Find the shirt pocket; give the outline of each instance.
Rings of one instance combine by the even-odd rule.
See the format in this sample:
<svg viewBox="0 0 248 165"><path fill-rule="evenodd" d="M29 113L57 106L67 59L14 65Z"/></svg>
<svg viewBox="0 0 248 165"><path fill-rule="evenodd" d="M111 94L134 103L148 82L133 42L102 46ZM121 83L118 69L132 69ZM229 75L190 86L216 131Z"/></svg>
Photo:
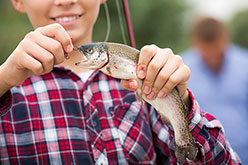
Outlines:
<svg viewBox="0 0 248 165"><path fill-rule="evenodd" d="M128 156L128 161L135 164L140 163L144 164L145 163L153 164L155 160L155 153L152 140L152 136L149 125L147 114L147 110L137 102L132 102L134 103L127 103L120 105L115 106L110 108L114 122L115 126L117 127L119 139L120 139L124 151Z"/></svg>

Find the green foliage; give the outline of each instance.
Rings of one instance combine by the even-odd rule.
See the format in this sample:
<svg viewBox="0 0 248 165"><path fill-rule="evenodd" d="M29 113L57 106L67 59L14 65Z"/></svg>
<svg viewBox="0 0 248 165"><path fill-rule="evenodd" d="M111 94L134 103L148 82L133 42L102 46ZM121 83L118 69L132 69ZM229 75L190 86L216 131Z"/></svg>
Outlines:
<svg viewBox="0 0 248 165"><path fill-rule="evenodd" d="M186 46L186 41L184 31L185 13L187 8L185 0L158 0L154 1L150 0L128 0L129 4L133 27L136 40L137 48L141 48L144 44L155 44L161 47L169 47L173 49L175 53L182 51ZM0 64L3 63L27 33L33 29L26 15L17 12L12 6L10 0L0 0L0 18L1 22L0 27L0 34L1 38L0 43L1 54L0 57ZM107 1L110 13L111 21L111 33L108 41L119 42L123 43L115 0L109 0ZM104 41L106 33L106 26L107 24L105 12L103 5L102 4L99 16L94 29L93 41ZM126 37L129 42L127 32L125 21L123 21ZM123 20L125 20L122 5L121 7ZM121 5L123 0L118 0Z"/></svg>
<svg viewBox="0 0 248 165"><path fill-rule="evenodd" d="M1 22L0 27L0 37L1 35L0 44L0 48L1 52L0 57L0 64L3 63L15 48L23 37L24 37L26 33L32 29L32 27L29 22L26 16L26 15L16 12L12 6L10 0L2 0L4 1L0 1L0 18Z"/></svg>
<svg viewBox="0 0 248 165"><path fill-rule="evenodd" d="M248 48L248 19L247 21L248 15L248 10L244 10L246 11L242 11L236 14L230 22L231 37L232 37L233 42L241 46Z"/></svg>
<svg viewBox="0 0 248 165"><path fill-rule="evenodd" d="M186 48L187 44L187 40L185 31L185 15L187 11L188 7L185 0L158 0L154 1L150 0L129 0L129 6L132 19L132 25L133 25L137 48L141 48L143 45L150 44L155 44L161 47L169 47L173 49L176 53L181 51ZM111 35L109 40L117 42L117 41L122 42L118 16L116 11L115 0L109 0L108 5L110 9L111 21L112 26ZM96 25L95 29L97 32L97 35L103 28L106 29L106 19L105 14L103 6L101 9L99 21ZM100 37L94 36L95 40L104 40L104 35L107 33L103 33ZM120 5L123 2L120 0ZM126 35L127 39L128 37L127 33Z"/></svg>
<svg viewBox="0 0 248 165"><path fill-rule="evenodd" d="M122 38L121 31L118 14L117 7L115 1L116 0L108 0L107 3L108 8L110 16L111 30L110 35L108 41L117 42L123 42ZM107 31L107 21L106 12L103 5L102 4L100 11L98 19L94 27L93 41L104 41ZM126 24L125 24L123 15L122 14L122 19L123 19L122 23L123 23L125 27L124 28L126 27ZM123 14L123 10L122 6L120 6L121 12ZM125 29L124 29L126 34L127 34L127 30ZM119 4L121 5L121 4L121 0Z"/></svg>
<svg viewBox="0 0 248 165"><path fill-rule="evenodd" d="M184 46L184 16L186 9L186 5L184 0L158 0L154 1L148 0L138 0L134 1L130 1L130 6L133 16L134 31L137 39L137 43L138 47L145 44L150 44L154 43L161 47L168 47L172 48L176 52L181 51ZM141 8L141 11L136 9Z"/></svg>

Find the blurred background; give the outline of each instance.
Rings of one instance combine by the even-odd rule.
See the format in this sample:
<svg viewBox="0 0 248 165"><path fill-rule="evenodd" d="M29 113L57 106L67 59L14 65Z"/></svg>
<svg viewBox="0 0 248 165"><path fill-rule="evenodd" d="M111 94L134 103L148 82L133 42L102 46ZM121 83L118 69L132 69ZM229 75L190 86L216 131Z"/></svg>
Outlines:
<svg viewBox="0 0 248 165"><path fill-rule="evenodd" d="M243 46L248 47L248 20L247 22L248 12L244 10L248 8L248 0L217 0L219 1L211 0L172 0L174 1L166 0L156 0L156 2L149 0L130 0L129 5L136 42L137 48L141 48L143 45L155 43L161 47L169 47L173 49L176 54L184 50L189 46L187 34L187 30L188 26L194 17L198 15L209 15L222 20L229 24L232 35L233 41L238 44ZM30 25L26 15L16 12L13 8L10 0L1 0L0 3L0 50L1 48L0 64L6 59L26 33L32 30L32 26ZM111 23L111 31L109 41L120 42L124 42L122 38L117 8L115 0L109 0L108 5L110 13ZM106 17L104 7L102 6L99 19L96 24L95 29L94 41L103 41L106 34ZM126 27L125 22L123 20L124 27ZM126 32L126 38L128 41L128 36ZM123 14L121 19L124 20ZM121 0L119 0L120 4L121 5ZM122 6L120 7L122 11Z"/></svg>

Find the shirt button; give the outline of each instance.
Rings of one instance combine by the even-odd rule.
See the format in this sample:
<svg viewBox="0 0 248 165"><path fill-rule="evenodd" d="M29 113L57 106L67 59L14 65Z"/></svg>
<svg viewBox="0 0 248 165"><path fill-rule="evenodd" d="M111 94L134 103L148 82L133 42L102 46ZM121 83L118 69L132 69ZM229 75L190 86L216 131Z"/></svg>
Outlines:
<svg viewBox="0 0 248 165"><path fill-rule="evenodd" d="M97 123L93 120L92 119L91 124L93 127L96 127Z"/></svg>

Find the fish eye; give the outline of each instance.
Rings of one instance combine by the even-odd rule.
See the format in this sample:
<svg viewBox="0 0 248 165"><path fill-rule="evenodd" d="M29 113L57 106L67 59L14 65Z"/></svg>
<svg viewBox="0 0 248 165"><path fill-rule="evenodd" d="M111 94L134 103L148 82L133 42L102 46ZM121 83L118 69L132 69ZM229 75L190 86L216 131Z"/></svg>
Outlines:
<svg viewBox="0 0 248 165"><path fill-rule="evenodd" d="M86 51L90 54L94 53L93 52L93 49L89 49Z"/></svg>

